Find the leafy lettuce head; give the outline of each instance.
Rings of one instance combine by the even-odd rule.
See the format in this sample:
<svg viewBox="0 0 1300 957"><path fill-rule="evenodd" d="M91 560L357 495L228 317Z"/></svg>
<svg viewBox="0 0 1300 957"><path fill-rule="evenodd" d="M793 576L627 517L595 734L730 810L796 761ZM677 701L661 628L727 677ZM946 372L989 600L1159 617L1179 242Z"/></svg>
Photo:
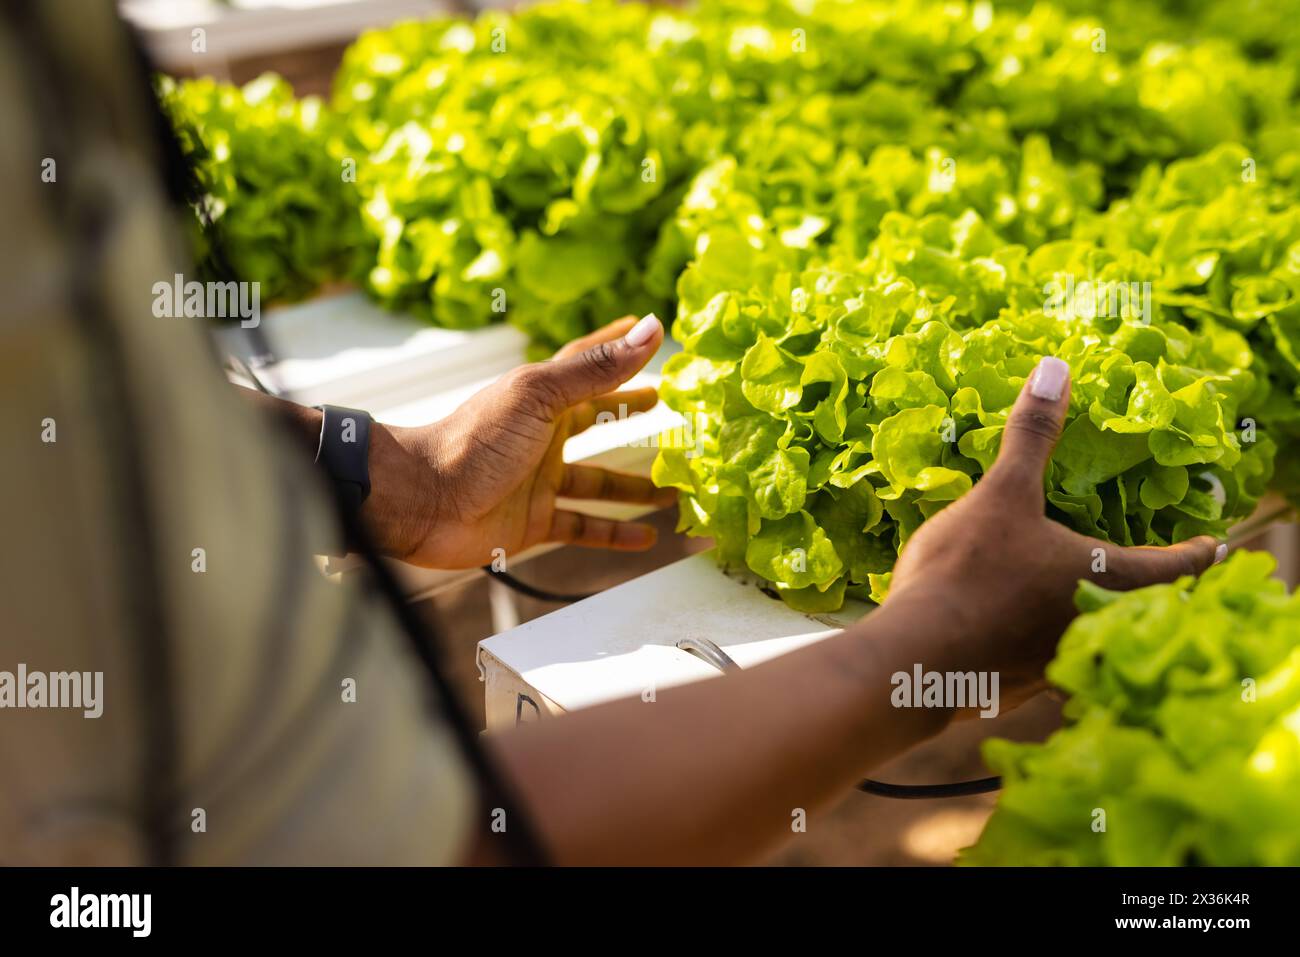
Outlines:
<svg viewBox="0 0 1300 957"><path fill-rule="evenodd" d="M1088 243L1061 241L1027 255L1023 247L1005 244L977 213L956 216L885 214L878 239L863 262L836 260L791 272L785 251L760 249L736 231L715 230L680 282L681 312L673 331L685 348L666 365L663 398L692 421L699 440L692 448L663 448L655 467L655 480L683 491L681 528L716 539L721 561L748 567L798 608L837 608L846 594L880 599L897 552L924 520L969 490L995 460L1008 412L1028 374L1044 355L1060 356L1072 367L1071 401L1063 433L1045 477L1049 514L1081 532L1121 544L1164 544L1201 534L1221 534L1233 520L1250 513L1270 474L1273 447L1266 435L1241 435L1239 409L1258 386L1252 353L1234 329L1198 336L1170 318L1150 297L1150 279L1160 268L1137 251L1118 255Z"/></svg>
<svg viewBox="0 0 1300 957"><path fill-rule="evenodd" d="M1300 598L1271 576L1274 560L1264 553L1239 552L1201 576L1121 594L1083 583L1077 599L1083 613L1065 634L1047 676L1072 696L1066 706L1066 726L1040 745L991 740L985 746L986 763L1005 778L998 806L976 845L962 852L962 864L1185 865L1295 865L1300 862Z"/></svg>

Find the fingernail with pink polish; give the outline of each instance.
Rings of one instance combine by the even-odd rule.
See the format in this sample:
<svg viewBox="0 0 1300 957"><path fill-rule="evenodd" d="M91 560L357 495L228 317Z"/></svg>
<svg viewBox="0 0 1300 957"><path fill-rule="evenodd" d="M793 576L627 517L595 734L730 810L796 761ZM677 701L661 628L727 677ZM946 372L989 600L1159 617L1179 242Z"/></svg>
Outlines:
<svg viewBox="0 0 1300 957"><path fill-rule="evenodd" d="M625 336L625 340L630 347L637 348L650 341L660 326L660 320L652 313L642 318Z"/></svg>
<svg viewBox="0 0 1300 957"><path fill-rule="evenodd" d="M1065 361L1055 357L1044 357L1031 375L1030 392L1036 398L1051 401L1059 400L1068 381L1069 367Z"/></svg>
<svg viewBox="0 0 1300 957"><path fill-rule="evenodd" d="M1218 564L1222 562L1226 559L1228 552L1228 545L1225 543L1220 543L1216 549L1214 560L1214 564Z"/></svg>

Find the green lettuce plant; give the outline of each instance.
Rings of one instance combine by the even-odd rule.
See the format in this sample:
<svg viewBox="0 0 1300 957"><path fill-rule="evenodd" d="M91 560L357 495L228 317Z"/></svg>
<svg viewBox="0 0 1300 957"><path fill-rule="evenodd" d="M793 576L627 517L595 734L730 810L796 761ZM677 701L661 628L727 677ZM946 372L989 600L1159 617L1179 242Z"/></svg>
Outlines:
<svg viewBox="0 0 1300 957"><path fill-rule="evenodd" d="M158 79L159 100L172 122L182 148L196 170L202 194L198 201L200 215L211 227L197 234L200 270L209 278L226 280L230 269L240 280L260 282L262 302L297 300L316 290L324 282L349 273L358 235L356 210L341 169L327 153L330 117L319 98L296 99L288 83L269 73L240 88L205 78L177 82L166 77Z"/></svg>
<svg viewBox="0 0 1300 957"><path fill-rule="evenodd" d="M665 299L646 292L641 265L689 176L686 147L693 134L670 104L660 65L646 42L657 30L672 41L671 17L664 15L658 28L649 9L633 6L560 4L529 9L514 16L485 15L473 24L450 20L411 24L363 37L348 53L334 86L341 133L331 147L336 156L354 156L358 167L357 190L368 243L365 285L381 301L449 327L467 328L507 318L550 349L620 315L665 308Z"/></svg>
<svg viewBox="0 0 1300 957"><path fill-rule="evenodd" d="M1083 613L1066 632L1047 677L1071 696L1065 707L1066 726L1042 744L1021 744L995 739L985 743L985 761L1005 779L998 806L976 845L961 852L960 863L981 865L1300 865L1300 598L1270 576L1274 560L1264 553L1239 552L1201 577L1124 593L1082 583L1077 599Z"/></svg>
<svg viewBox="0 0 1300 957"><path fill-rule="evenodd" d="M228 219L230 256L292 298L326 278L353 276L383 304L459 329L507 319L524 328L543 351L626 312L672 311L676 277L695 254L709 214L692 202L726 176L739 196L719 198L723 217L752 200L784 244L808 250L833 244L861 256L886 210L961 212L966 201L1010 240L1032 246L1063 234L1078 211L1128 191L1145 163L1192 155L1219 142L1293 139L1294 70L1282 49L1261 58L1258 37L1278 18L1253 10L1223 37L1188 30L1184 9L1146 4L1138 17L1117 4L1104 11L1115 24L1048 5L1006 10L985 3L707 0L681 11L601 1L543 3L512 14L486 12L473 22L450 18L404 23L365 34L346 51L326 113L311 99L295 107L281 81L263 79L244 97L204 81L169 86L165 99L204 164L216 216ZM917 165L928 180L954 163L962 170L956 190L915 183ZM1054 162L1047 203L1029 158L1031 148ZM996 190L998 208L975 192Z"/></svg>
<svg viewBox="0 0 1300 957"><path fill-rule="evenodd" d="M673 331L684 350L667 362L661 396L691 424L693 444L662 448L653 472L656 481L682 490L681 530L715 539L721 562L745 567L772 584L792 606L811 611L838 608L846 594L881 599L897 552L923 520L971 488L995 459L1006 415L1026 377L1042 355L1058 355L1071 365L1073 385L1065 429L1045 479L1050 514L1082 532L1125 544L1164 544L1200 534L1218 534L1252 510L1271 473L1274 446L1267 433L1241 431L1241 410L1261 389L1244 335L1228 327L1192 331L1160 312L1140 316L1136 299L1112 316L1105 301L1053 306L1042 291L1065 276L1089 283L1143 283L1160 267L1136 250L1119 255L1087 242L1062 239L1030 251L1004 242L977 214L912 216L891 210L865 259L791 268L787 254L756 248L737 232L717 232L680 280L681 313Z"/></svg>
<svg viewBox="0 0 1300 957"><path fill-rule="evenodd" d="M1262 381L1248 412L1281 448L1276 488L1293 495L1300 489L1300 468L1295 451L1300 434L1300 248L1300 210L1296 160L1300 159L1295 138L1269 137L1260 155L1227 143L1200 157L1174 162L1164 169L1150 168L1130 196L1113 204L1102 217L1082 217L1075 231L1120 254L1137 249L1161 265L1154 295L1175 320L1213 339L1227 328L1244 336Z"/></svg>
<svg viewBox="0 0 1300 957"><path fill-rule="evenodd" d="M1278 444L1291 445L1297 393L1284 328L1292 299L1285 280L1297 141L1285 124L1294 83L1289 65L1255 61L1228 42L1107 44L1096 20L1072 20L1048 6L1026 14L996 15L971 8L956 47L968 54L943 82L944 94L876 75L858 90L835 90L766 104L730 139L731 151L698 174L651 256L648 282L662 285L678 274L676 335L685 353L668 364L663 394L707 439L756 412L796 421L800 416L762 407L742 385L756 366L719 353L714 324L728 328L735 349L742 322L766 320L766 335L795 341L790 376L811 340L823 352L837 334L820 330L826 309L816 315L818 339L784 317L819 300L813 289L848 284L831 307L906 280L917 325L939 314L964 340L976 326L1006 331L1031 355L1011 353L985 380L1001 401L1037 357L1077 346L1071 334L1103 334L1094 347L1124 378L1097 371L1105 394L1076 396L1090 424L1070 422L1048 482L1051 511L1080 530L1122 543L1165 543L1245 517L1264 488ZM800 608L836 608L845 594L882 598L893 556L919 520L905 492L882 512L869 562L845 559L854 544L815 521L825 452L844 453L846 442L823 431L804 442L776 430L808 452L807 521L780 520L781 549L755 552L774 517L741 502L747 494L761 499L767 470L742 483L710 464L710 445L686 469L682 450L666 450L655 475L683 490L682 528L717 539L723 563L747 566ZM1142 314L1081 304L1044 336L1036 323L1053 305L1050 288L1135 292ZM952 388L931 394L932 413L905 420L932 449L936 428L961 442L967 421L954 414ZM1241 137L1255 137L1261 177L1242 181L1245 148L1214 144ZM1149 387L1154 382L1176 399L1181 421L1151 412ZM873 416L871 371L858 360L862 381L849 380ZM860 465L893 452L859 438ZM1288 447L1278 485L1300 489ZM1145 454L1154 465L1150 483L1136 484L1132 469ZM982 441L994 444L998 425L985 402ZM926 489L920 515L930 514L947 493ZM1086 369L1075 368L1076 389L1093 390ZM793 500L799 486L783 479L774 490ZM888 464L876 462L864 474L890 479ZM1190 199L1172 184L1200 182ZM780 474L797 471L805 460L797 453ZM1253 303L1261 295L1278 318Z"/></svg>

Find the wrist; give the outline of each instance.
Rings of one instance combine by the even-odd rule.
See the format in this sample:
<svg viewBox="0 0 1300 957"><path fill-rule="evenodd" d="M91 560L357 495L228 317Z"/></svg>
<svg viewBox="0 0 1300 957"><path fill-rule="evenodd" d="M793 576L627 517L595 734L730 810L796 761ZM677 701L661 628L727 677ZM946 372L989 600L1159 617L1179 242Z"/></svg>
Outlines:
<svg viewBox="0 0 1300 957"><path fill-rule="evenodd" d="M291 409L287 414L293 425L294 432L301 436L304 443L314 452L318 451L321 431L323 426L324 412L318 407L311 407L285 403Z"/></svg>
<svg viewBox="0 0 1300 957"><path fill-rule="evenodd" d="M882 710L887 711L896 726L905 726L916 742L942 732L959 714L955 706L898 706L895 699L901 686L910 690L918 672L943 674L987 670L985 661L989 630L981 625L972 603L958 590L926 585L891 593L884 604L847 633L859 651L859 662L869 706L877 721Z"/></svg>
<svg viewBox="0 0 1300 957"><path fill-rule="evenodd" d="M422 449L422 430L385 425L376 422L372 424L368 459L371 491L359 514L380 551L385 555L402 559L412 556L429 536L437 521L436 512L438 497L434 492L430 464Z"/></svg>
<svg viewBox="0 0 1300 957"><path fill-rule="evenodd" d="M908 640L910 629L900 628L898 620L879 608L840 635L828 640L827 672L823 680L823 693L828 699L835 696L827 690L846 684L845 692L854 703L856 725L849 738L865 749L872 763L878 763L944 730L953 717L949 709L896 707L893 698L895 675L901 672L910 675L916 661L928 662L926 653ZM886 753L878 753L887 742Z"/></svg>
<svg viewBox="0 0 1300 957"><path fill-rule="evenodd" d="M937 670L969 670L981 666L982 653L993 637L995 628L983 612L985 605L963 588L936 583L925 583L912 586L888 596L880 611L901 625L899 630L905 633L909 644L930 657Z"/></svg>

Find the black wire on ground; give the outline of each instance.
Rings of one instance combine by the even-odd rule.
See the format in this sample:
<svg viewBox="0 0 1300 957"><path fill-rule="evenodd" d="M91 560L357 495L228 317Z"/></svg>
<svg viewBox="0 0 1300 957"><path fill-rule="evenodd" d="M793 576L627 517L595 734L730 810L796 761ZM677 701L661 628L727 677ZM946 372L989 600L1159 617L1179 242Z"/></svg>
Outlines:
<svg viewBox="0 0 1300 957"><path fill-rule="evenodd" d="M525 583L506 572L497 570L490 565L484 565L482 569L491 576L516 592L540 601L564 604L574 603L592 597L596 593L580 594L566 594L550 592Z"/></svg>
<svg viewBox="0 0 1300 957"><path fill-rule="evenodd" d="M995 791L1002 787L1002 778L996 776L959 782L917 785L895 784L866 778L856 786L857 790L874 795L896 799L925 799L962 797ZM676 647L694 654L725 673L739 672L742 668L715 643L708 639L690 638L677 642Z"/></svg>
<svg viewBox="0 0 1300 957"><path fill-rule="evenodd" d="M922 799L963 797L996 791L1002 787L1002 779L998 775L974 780L944 784L910 785L895 784L868 779L864 780L857 785L857 790L873 795L896 799Z"/></svg>

